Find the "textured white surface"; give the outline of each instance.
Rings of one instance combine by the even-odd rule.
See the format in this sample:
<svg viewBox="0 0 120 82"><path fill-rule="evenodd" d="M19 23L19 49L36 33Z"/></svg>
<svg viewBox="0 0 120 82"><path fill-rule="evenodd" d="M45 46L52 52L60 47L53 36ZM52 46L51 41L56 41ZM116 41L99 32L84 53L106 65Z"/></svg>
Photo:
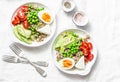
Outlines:
<svg viewBox="0 0 120 82"><path fill-rule="evenodd" d="M59 79L59 82L120 82L120 70L119 72L120 66L120 36L120 8L120 0L74 0L76 4L76 11L83 9L85 10L88 15L89 19L89 23L88 25L84 27L79 27L91 33L92 34L97 45L98 49L99 52L97 61L90 74L86 76L78 76L68 75L61 72L54 66L50 50L51 46L51 41L45 45L40 47L34 48L29 48L19 45L26 53L26 56L30 59L35 61L38 60L45 60L49 62L49 66L48 68L44 68L47 72L48 76L46 78L42 78L30 65L17 64L9 64L4 62L0 60L0 82L58 82ZM58 9L57 18L57 28L56 35L61 31L63 30L61 29L69 28L69 26L75 26L72 21L72 16L75 12L70 13L66 13L61 9L59 4L60 0L10 0L0 0L0 11L1 9L0 16L0 28L1 28L0 32L0 36L1 40L0 41L0 56L4 55L4 52L11 52L8 48L8 46L12 41L9 36L10 23L10 19L12 15L12 14L17 7L23 3L29 1L38 1L48 6L56 12Z"/></svg>

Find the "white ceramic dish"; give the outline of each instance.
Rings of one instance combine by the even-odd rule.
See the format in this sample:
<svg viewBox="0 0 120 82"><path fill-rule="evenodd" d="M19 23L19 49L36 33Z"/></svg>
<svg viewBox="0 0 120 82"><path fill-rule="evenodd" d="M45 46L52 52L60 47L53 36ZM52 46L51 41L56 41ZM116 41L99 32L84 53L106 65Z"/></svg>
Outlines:
<svg viewBox="0 0 120 82"><path fill-rule="evenodd" d="M76 24L78 26L83 26L87 25L88 21L88 18L85 12L83 11L78 11L80 12L76 12L73 16L72 19L75 25ZM79 16L78 17L78 15L79 15ZM81 16L80 17L80 15L81 15Z"/></svg>
<svg viewBox="0 0 120 82"><path fill-rule="evenodd" d="M74 1L70 0L63 0L62 3L62 7L65 12L70 12L75 8L75 4ZM70 8L67 8L65 5L66 2L68 2L70 6Z"/></svg>
<svg viewBox="0 0 120 82"><path fill-rule="evenodd" d="M57 68L63 72L69 74L74 74L81 75L85 75L89 74L96 60L97 56L97 48L90 34L87 32L83 30L79 29L68 29L66 30L65 30L58 35L53 42L52 47L52 52L53 60ZM73 69L69 70L64 70L59 64L56 60L56 52L54 48L55 42L56 44L57 39L61 34L62 33L66 31L72 31L78 34L79 36L84 38L86 35L90 35L90 42L92 42L93 46L93 51L92 52L94 55L94 57L92 61L87 64L84 70Z"/></svg>
<svg viewBox="0 0 120 82"><path fill-rule="evenodd" d="M14 42L19 43L25 46L32 47L37 47L43 45L49 41L53 36L56 30L56 21L54 13L52 11L53 10L51 10L46 6L40 3L36 2L31 2L23 4L15 10L13 14L10 22L11 26L11 34L10 32L11 38ZM52 16L54 16L53 19L54 20L50 25L51 33L48 37L43 40L45 41L39 42L34 42L31 44L26 44L26 43L21 41L14 35L13 30L14 27L11 23L12 19L13 21L14 16L19 8L24 5L28 5L26 4L36 4L40 7L44 7L44 9L51 12L52 13L53 13Z"/></svg>

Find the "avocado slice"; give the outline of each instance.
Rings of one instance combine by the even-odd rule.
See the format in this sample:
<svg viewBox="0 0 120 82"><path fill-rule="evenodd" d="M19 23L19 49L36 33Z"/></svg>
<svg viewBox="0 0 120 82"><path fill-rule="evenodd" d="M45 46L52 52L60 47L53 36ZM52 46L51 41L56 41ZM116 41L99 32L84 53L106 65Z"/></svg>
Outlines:
<svg viewBox="0 0 120 82"><path fill-rule="evenodd" d="M17 28L18 33L24 37L27 38L29 38L31 34L31 31L29 30L24 29L21 25L18 25Z"/></svg>
<svg viewBox="0 0 120 82"><path fill-rule="evenodd" d="M19 40L24 42L28 44L31 44L33 42L31 40L24 37L20 34L19 35L18 28L21 28L19 27L14 27L14 29L13 30L15 35Z"/></svg>
<svg viewBox="0 0 120 82"><path fill-rule="evenodd" d="M21 41L22 41L21 37L18 33L17 31L17 27L14 27L13 31L16 37Z"/></svg>
<svg viewBox="0 0 120 82"><path fill-rule="evenodd" d="M74 33L70 31L69 32L65 32L60 35L57 39L56 41L55 48L56 49L62 46L66 46L73 42L77 39L75 36L73 36Z"/></svg>
<svg viewBox="0 0 120 82"><path fill-rule="evenodd" d="M26 42L27 44L31 44L33 42L31 40L23 37L21 37L22 41Z"/></svg>

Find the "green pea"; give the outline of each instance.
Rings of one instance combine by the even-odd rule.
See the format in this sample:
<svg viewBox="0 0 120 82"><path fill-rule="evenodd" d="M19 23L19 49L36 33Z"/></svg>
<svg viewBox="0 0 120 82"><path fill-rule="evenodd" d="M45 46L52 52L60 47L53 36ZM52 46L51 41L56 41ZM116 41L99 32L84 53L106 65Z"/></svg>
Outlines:
<svg viewBox="0 0 120 82"><path fill-rule="evenodd" d="M34 13L32 14L35 16L38 14Z"/></svg>
<svg viewBox="0 0 120 82"><path fill-rule="evenodd" d="M31 21L34 23L34 20Z"/></svg>
<svg viewBox="0 0 120 82"><path fill-rule="evenodd" d="M37 19L37 16L35 16L35 19Z"/></svg>
<svg viewBox="0 0 120 82"><path fill-rule="evenodd" d="M34 31L33 27L31 30Z"/></svg>
<svg viewBox="0 0 120 82"><path fill-rule="evenodd" d="M32 22L29 23L32 24Z"/></svg>
<svg viewBox="0 0 120 82"><path fill-rule="evenodd" d="M39 20L35 20L36 24L38 21Z"/></svg>
<svg viewBox="0 0 120 82"><path fill-rule="evenodd" d="M30 20L27 21L30 22Z"/></svg>
<svg viewBox="0 0 120 82"><path fill-rule="evenodd" d="M80 42L81 41L84 39L80 38Z"/></svg>

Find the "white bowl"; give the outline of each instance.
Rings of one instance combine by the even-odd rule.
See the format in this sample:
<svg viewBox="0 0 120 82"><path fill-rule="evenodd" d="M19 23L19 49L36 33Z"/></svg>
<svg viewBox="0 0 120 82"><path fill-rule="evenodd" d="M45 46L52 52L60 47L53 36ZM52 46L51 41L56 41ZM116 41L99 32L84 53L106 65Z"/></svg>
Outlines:
<svg viewBox="0 0 120 82"><path fill-rule="evenodd" d="M74 1L70 0L64 0L62 2L62 7L65 12L70 12L75 8L75 4ZM67 1L71 4L71 8L66 8L64 5L64 3Z"/></svg>
<svg viewBox="0 0 120 82"><path fill-rule="evenodd" d="M78 26L85 26L88 22L88 18L85 12L83 11L78 11L80 12L76 12L73 16L72 19L74 23ZM81 14L81 18L80 16ZM78 17L78 15L79 15L79 16ZM79 20L79 21L78 22L78 20Z"/></svg>
<svg viewBox="0 0 120 82"><path fill-rule="evenodd" d="M20 7L17 8L14 12L12 16L10 23L11 24L11 33L10 33L10 36L13 41L13 42L19 43L25 46L28 46L28 47L37 47L45 44L46 43L52 38L56 30L56 20L55 17L53 17L53 19L54 21L50 24L51 34L47 37L44 39L44 41L41 42L32 42L32 44L27 44L27 43L21 41L15 36L13 32L13 28L15 27L11 24L11 22L16 14L16 13L19 8L24 5L27 5L27 4L37 4L39 7L44 7L45 8L45 10L49 10L51 12L53 11L49 9L48 7L42 4L37 2L29 2L21 5ZM53 16L54 16L54 15Z"/></svg>
<svg viewBox="0 0 120 82"><path fill-rule="evenodd" d="M69 29L65 30L59 34L58 35L54 40L52 44L52 51L51 52L53 53L51 53L53 57L53 60L57 68L61 71L68 74L79 75L85 75L89 74L96 60L97 56L97 48L93 40L91 35L87 32L83 30L79 29ZM54 48L54 46L56 42L57 41L59 36L64 32L66 31L72 31L78 34L79 36L84 38L86 35L90 35L90 42L92 42L93 46L93 48L92 52L94 55L94 57L92 61L87 63L87 64L84 70L74 69L68 70L64 70L59 64L56 60L56 52Z"/></svg>

